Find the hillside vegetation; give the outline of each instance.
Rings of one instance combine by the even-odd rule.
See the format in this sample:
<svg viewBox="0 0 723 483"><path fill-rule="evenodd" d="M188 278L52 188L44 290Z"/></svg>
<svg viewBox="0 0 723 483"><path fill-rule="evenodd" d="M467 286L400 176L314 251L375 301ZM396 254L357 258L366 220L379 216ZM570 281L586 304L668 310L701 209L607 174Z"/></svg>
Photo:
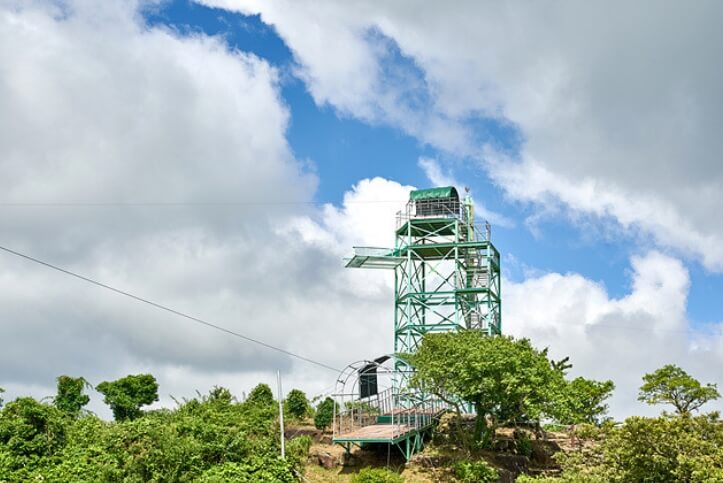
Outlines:
<svg viewBox="0 0 723 483"><path fill-rule="evenodd" d="M476 332L464 331L426 336L417 354L404 356L417 368L412 384L449 402L450 408L423 453L406 466L394 448L369 447L349 455L333 445L325 433L332 421L333 399L319 397L314 408L302 390L292 389L284 403L287 425L286 460L280 457L278 406L269 387L260 383L244 401L237 401L228 389L216 387L207 394L178 401L174 409L144 410L158 399L158 384L151 374L136 374L95 386L114 415L114 421L105 421L84 409L89 401L87 381L79 377L59 376L55 396L40 401L26 396L4 403L0 397L0 482L50 481L151 482L352 481L360 482L437 481L489 482L497 481L544 482L723 482L723 426L717 413L698 414L704 404L720 397L716 385L702 384L677 366L669 365L643 377L638 399L645 404L662 404L673 411L655 418L633 417L617 424L607 417L607 401L614 388L613 382L568 377L569 360L551 361L546 351L535 348L528 340L505 337L486 337ZM463 410L470 404L476 410L473 416Z"/></svg>

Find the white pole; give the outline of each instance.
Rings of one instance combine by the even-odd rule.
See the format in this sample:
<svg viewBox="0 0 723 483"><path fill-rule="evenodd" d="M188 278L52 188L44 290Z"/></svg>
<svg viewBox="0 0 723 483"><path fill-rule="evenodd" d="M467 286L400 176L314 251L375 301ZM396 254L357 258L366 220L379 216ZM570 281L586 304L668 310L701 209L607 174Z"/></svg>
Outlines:
<svg viewBox="0 0 723 483"><path fill-rule="evenodd" d="M280 428L281 454L282 459L285 459L285 443L284 430L283 407L282 388L281 384L280 371L277 371L278 397L279 406Z"/></svg>

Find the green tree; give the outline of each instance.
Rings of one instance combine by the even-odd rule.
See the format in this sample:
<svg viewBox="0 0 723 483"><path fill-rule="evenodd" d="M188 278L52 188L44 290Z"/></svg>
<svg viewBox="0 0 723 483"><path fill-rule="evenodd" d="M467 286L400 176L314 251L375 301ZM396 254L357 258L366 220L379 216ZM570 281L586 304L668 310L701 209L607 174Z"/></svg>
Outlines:
<svg viewBox="0 0 723 483"><path fill-rule="evenodd" d="M314 417L314 423L316 428L323 431L331 425L333 420L334 408L335 404L333 399L327 396L317 407L315 416Z"/></svg>
<svg viewBox="0 0 723 483"><path fill-rule="evenodd" d="M158 384L154 376L147 374L140 374L138 375L130 375L112 382L105 381L97 385L96 390L104 395L104 402L110 406L116 421L132 420L142 415L141 406L151 404L158 400Z"/></svg>
<svg viewBox="0 0 723 483"><path fill-rule="evenodd" d="M1 409L4 401L2 397L0 397L0 407ZM0 395L5 392L4 388L0 387Z"/></svg>
<svg viewBox="0 0 723 483"><path fill-rule="evenodd" d="M14 482L35 481L166 481L170 482L191 481L297 481L296 476L307 458L311 438L295 438L288 442L286 460L280 458L277 413L275 405L238 404L228 389L215 386L208 394L179 401L176 408L151 411L140 418L107 422L91 414L80 418L70 418L53 404L45 404L30 398L19 398L5 405L0 412L0 481Z"/></svg>
<svg viewBox="0 0 723 483"><path fill-rule="evenodd" d="M536 421L547 412L563 380L563 372L553 368L545 353L535 349L526 338L517 340L509 337L488 337L478 331L461 331L426 335L417 353L407 357L416 369L412 382L415 386L433 393L458 408L462 400L473 404L476 412L475 441L486 444L490 442L498 425L532 420Z"/></svg>
<svg viewBox="0 0 723 483"><path fill-rule="evenodd" d="M615 387L613 381L595 381L579 377L570 381L564 381L557 392L550 412L554 419L563 424L587 423L600 425L602 417L607 413L608 406L605 402L612 394Z"/></svg>
<svg viewBox="0 0 723 483"><path fill-rule="evenodd" d="M57 393L53 401L55 406L60 410L72 417L77 417L82 409L90 400L89 396L83 393L85 388L90 387L87 381L81 377L75 378L65 375L57 377Z"/></svg>
<svg viewBox="0 0 723 483"><path fill-rule="evenodd" d="M267 384L261 383L252 389L247 398L246 403L253 405L270 405L274 403L273 394L271 388Z"/></svg>
<svg viewBox="0 0 723 483"><path fill-rule="evenodd" d="M563 468L561 477L541 480L552 482L661 482L723 482L723 428L717 413L693 417L662 417L656 418L630 417L621 426L605 425L600 428L585 428L591 443L568 453L558 453L556 457Z"/></svg>
<svg viewBox="0 0 723 483"><path fill-rule="evenodd" d="M679 367L669 364L643 377L644 384L640 387L640 391L638 399L652 405L662 403L673 405L677 413L681 415L687 415L698 409L707 402L721 397L715 384L702 385L699 381L692 377Z"/></svg>
<svg viewBox="0 0 723 483"><path fill-rule="evenodd" d="M310 406L305 393L298 389L292 389L287 396L284 406L288 415L295 419L303 419L309 414Z"/></svg>

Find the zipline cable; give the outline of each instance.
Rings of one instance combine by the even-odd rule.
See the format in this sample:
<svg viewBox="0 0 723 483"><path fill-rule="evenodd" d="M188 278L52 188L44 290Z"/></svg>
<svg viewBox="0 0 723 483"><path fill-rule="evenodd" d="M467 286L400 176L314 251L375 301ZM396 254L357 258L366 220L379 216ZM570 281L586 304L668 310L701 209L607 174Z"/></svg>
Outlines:
<svg viewBox="0 0 723 483"><path fill-rule="evenodd" d="M76 278L97 286L165 311L203 325L256 344L298 359L338 373L342 371L331 366L272 345L267 343L195 317L161 304L133 294L79 274L28 255L24 254L0 245L0 250Z"/></svg>

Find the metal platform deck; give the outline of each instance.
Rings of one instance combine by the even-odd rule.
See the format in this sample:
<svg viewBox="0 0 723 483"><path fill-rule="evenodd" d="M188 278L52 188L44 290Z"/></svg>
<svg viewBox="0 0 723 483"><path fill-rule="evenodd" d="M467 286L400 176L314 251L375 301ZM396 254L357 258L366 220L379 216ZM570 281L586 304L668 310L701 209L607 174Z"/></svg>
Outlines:
<svg viewBox="0 0 723 483"><path fill-rule="evenodd" d="M390 442L402 438L411 431L415 430L415 428L407 425L389 424L377 424L366 426L343 434L334 438L335 442Z"/></svg>

